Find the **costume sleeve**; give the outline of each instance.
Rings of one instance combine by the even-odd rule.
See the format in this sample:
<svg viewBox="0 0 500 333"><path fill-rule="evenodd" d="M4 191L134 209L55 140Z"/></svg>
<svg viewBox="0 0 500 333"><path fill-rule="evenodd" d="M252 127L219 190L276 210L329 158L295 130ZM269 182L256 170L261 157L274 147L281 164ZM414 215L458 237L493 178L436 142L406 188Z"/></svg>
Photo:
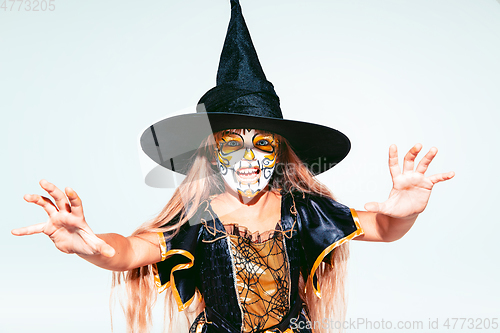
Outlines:
<svg viewBox="0 0 500 333"><path fill-rule="evenodd" d="M185 223L180 229L178 234L170 239L169 234L158 232L162 260L154 265L155 283L159 292L163 291L170 286L178 306L179 311L186 309L193 301L196 291L196 268L194 265L196 249L198 241L198 236L200 229L200 223L192 227L189 223Z"/></svg>
<svg viewBox="0 0 500 333"><path fill-rule="evenodd" d="M344 243L363 233L355 210L347 207L330 198L310 195L301 195L301 198L295 200L298 220L298 226L302 244L305 254L305 270L307 274L307 284L311 280L314 293L321 298L320 288L317 280L316 271L322 261L329 262L329 260L325 260L334 249Z"/></svg>

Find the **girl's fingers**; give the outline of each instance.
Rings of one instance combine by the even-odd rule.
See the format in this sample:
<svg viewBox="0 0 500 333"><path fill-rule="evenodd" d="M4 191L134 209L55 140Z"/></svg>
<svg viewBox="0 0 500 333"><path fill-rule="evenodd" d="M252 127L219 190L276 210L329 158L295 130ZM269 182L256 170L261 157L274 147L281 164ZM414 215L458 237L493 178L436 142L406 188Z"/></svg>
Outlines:
<svg viewBox="0 0 500 333"><path fill-rule="evenodd" d="M422 149L422 145L418 143L411 148L405 156L404 158L403 167L403 173L405 172L409 172L413 171L415 158L416 158L418 154L421 150Z"/></svg>
<svg viewBox="0 0 500 333"><path fill-rule="evenodd" d="M398 157L397 146L394 144L390 146L389 151L389 166L391 177L394 178L399 175L401 174L401 172L398 161Z"/></svg>
<svg viewBox="0 0 500 333"><path fill-rule="evenodd" d="M429 151L422 159L417 166L416 171L422 174L424 174L427 170L429 165L432 161L433 159L436 155L438 151L436 147L432 147Z"/></svg>
<svg viewBox="0 0 500 333"><path fill-rule="evenodd" d="M58 208L61 211L71 212L71 207L64 193L58 188L53 184L45 180L41 180L40 182L40 186L45 190L53 197Z"/></svg>
<svg viewBox="0 0 500 333"><path fill-rule="evenodd" d="M427 178L434 184L439 183L439 182L448 180L454 177L456 173L452 172L447 172L449 173L442 173L433 175Z"/></svg>
<svg viewBox="0 0 500 333"><path fill-rule="evenodd" d="M47 223L42 223L38 224L26 227L15 229L12 230L11 233L16 236L32 235L33 234L42 233L46 224Z"/></svg>
<svg viewBox="0 0 500 333"><path fill-rule="evenodd" d="M46 211L49 216L50 217L57 213L58 212L57 208L51 200L45 197L43 197L39 195L34 194L34 195L27 194L24 196L24 200L28 202L36 204L40 206Z"/></svg>
<svg viewBox="0 0 500 333"><path fill-rule="evenodd" d="M84 214L83 213L82 201L74 190L68 187L64 190L70 202L71 206L71 211L75 216L83 218Z"/></svg>

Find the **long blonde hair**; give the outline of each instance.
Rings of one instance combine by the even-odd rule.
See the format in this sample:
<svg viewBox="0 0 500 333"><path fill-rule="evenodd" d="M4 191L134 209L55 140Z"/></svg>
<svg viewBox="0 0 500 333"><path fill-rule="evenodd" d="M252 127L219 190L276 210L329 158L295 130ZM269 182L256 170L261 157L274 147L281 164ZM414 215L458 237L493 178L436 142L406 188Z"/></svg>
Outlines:
<svg viewBox="0 0 500 333"><path fill-rule="evenodd" d="M185 179L175 191L171 199L156 217L140 226L132 235L150 232L169 232L176 235L182 225L192 217L200 203L212 196L224 192L223 181L215 167L216 144L225 132L218 132L203 141L193 158L191 165ZM308 285L308 293L304 292L305 282L302 276L299 284L300 296L306 304L306 310L316 332L321 332L323 327L314 327L314 323L321 323L324 318L334 319L339 322L344 319L345 307L344 284L348 254L348 242L333 250L330 266L322 262L316 272L322 292L321 300L312 292L311 281L307 281ZM121 303L126 317L128 332L133 333L148 332L152 322L152 309L158 298L154 278L153 264L123 272L113 272L113 291L122 286L126 292L126 300ZM285 138L274 134L279 143L277 157L277 165L270 183L270 191L297 191L325 196L334 198L328 188L315 179L313 175L293 151ZM204 303L197 298L186 310L179 312L170 287L169 287L165 292L165 313L164 320L168 322L164 330L168 332L176 331L187 332L196 315L204 309ZM180 213L180 219L175 223L168 223ZM116 295L112 292L112 299Z"/></svg>

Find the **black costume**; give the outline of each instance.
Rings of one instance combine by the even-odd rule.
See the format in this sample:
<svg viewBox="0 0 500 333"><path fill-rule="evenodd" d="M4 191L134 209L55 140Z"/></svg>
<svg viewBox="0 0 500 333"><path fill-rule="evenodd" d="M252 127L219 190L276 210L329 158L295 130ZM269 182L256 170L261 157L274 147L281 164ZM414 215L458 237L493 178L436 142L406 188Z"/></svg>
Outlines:
<svg viewBox="0 0 500 333"><path fill-rule="evenodd" d="M249 235L236 226L225 227L212 210L209 201L203 202L194 217L180 228L180 232L171 239L168 234L159 234L162 245L162 261L156 264L156 284L160 291L171 285L180 311L188 307L198 290L206 305L206 310L198 316L191 328L191 332L258 332L268 330L272 332L311 332L298 329L297 323L308 320L302 306L298 288L300 275L313 280L314 293L321 296L315 272L321 261L329 262L329 255L335 247L363 233L359 225L356 212L329 198L300 193L282 195L281 220L268 239L252 242ZM177 223L178 217L169 223Z"/></svg>

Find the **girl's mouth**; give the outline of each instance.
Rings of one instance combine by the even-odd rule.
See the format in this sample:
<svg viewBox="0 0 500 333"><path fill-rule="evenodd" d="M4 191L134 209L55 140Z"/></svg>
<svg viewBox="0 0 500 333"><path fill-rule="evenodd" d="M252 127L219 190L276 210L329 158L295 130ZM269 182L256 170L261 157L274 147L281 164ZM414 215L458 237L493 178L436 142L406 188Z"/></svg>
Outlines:
<svg viewBox="0 0 500 333"><path fill-rule="evenodd" d="M257 181L260 177L260 172L261 174L260 168L254 167L250 168L241 168L236 171L236 174L239 181L243 183L252 183Z"/></svg>

